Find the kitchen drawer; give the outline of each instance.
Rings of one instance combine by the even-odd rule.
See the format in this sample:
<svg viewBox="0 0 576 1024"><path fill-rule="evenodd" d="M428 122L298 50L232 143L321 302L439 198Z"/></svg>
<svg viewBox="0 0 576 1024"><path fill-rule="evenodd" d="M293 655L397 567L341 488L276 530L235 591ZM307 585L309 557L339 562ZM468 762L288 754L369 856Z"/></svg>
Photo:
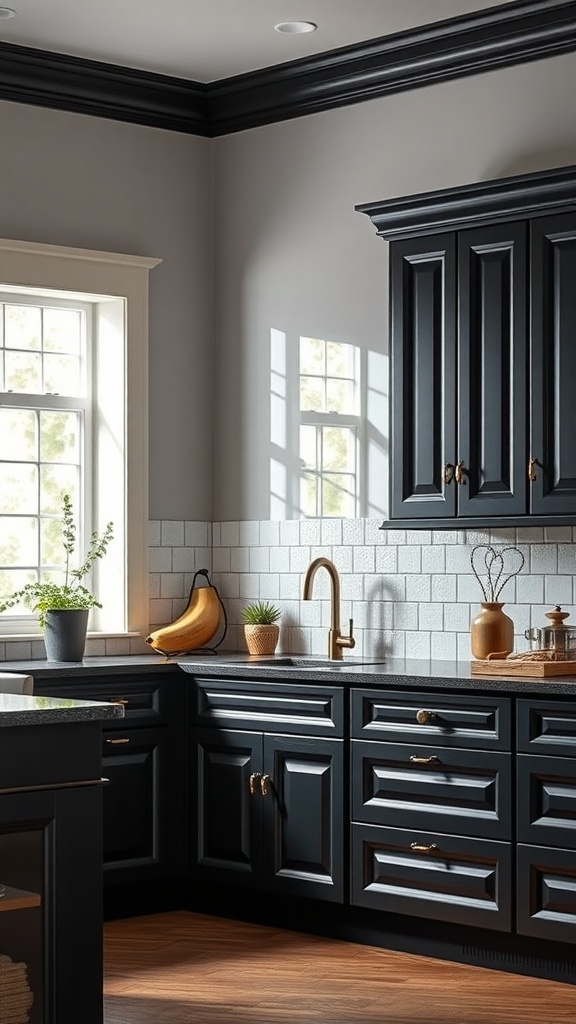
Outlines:
<svg viewBox="0 0 576 1024"><path fill-rule="evenodd" d="M518 841L525 843L534 843L576 849L576 759L519 754L517 760Z"/></svg>
<svg viewBox="0 0 576 1024"><path fill-rule="evenodd" d="M517 849L518 863L517 879L518 891L517 930L519 934L564 942L576 943L576 859L573 851L525 845L519 845Z"/></svg>
<svg viewBox="0 0 576 1024"><path fill-rule="evenodd" d="M470 751L457 749L353 740L351 745L352 815L354 821L404 828L409 827L496 839L511 839L511 754L492 751Z"/></svg>
<svg viewBox="0 0 576 1024"><path fill-rule="evenodd" d="M124 719L112 719L106 722L106 729L125 729L128 724L132 727L136 726L163 725L168 722L168 708L170 680L167 675L159 679L148 675L140 677L116 675L115 676L96 680L92 678L84 681L77 678L72 681L52 683L49 690L44 682L42 690L58 697L121 703L124 708Z"/></svg>
<svg viewBox="0 0 576 1024"><path fill-rule="evenodd" d="M291 684L274 684L264 683L260 680L238 682L227 680L194 678L191 682L190 723L197 726L224 727L234 729L242 728L280 733L296 733L300 735L328 735L339 739L344 733L344 689L336 687L319 687Z"/></svg>
<svg viewBox="0 0 576 1024"><path fill-rule="evenodd" d="M352 904L377 910L481 927L501 931L509 931L511 924L511 843L444 835L412 829L404 830L354 824L352 828Z"/></svg>
<svg viewBox="0 0 576 1024"><path fill-rule="evenodd" d="M354 690L351 695L352 734L354 738L430 744L455 747L510 750L511 720L510 703L507 699L477 696L378 690Z"/></svg>
<svg viewBox="0 0 576 1024"><path fill-rule="evenodd" d="M576 706L574 702L560 701L530 700L520 699L517 703L517 724L518 750L527 753L576 756Z"/></svg>

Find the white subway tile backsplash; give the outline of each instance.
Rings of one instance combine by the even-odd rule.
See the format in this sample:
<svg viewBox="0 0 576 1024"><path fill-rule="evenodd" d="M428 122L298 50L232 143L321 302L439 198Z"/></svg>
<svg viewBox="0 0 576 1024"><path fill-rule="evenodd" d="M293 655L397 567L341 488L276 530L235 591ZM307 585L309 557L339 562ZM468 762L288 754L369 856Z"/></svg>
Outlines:
<svg viewBox="0 0 576 1024"><path fill-rule="evenodd" d="M280 522L280 545L291 547L300 544L300 522L297 520L289 520Z"/></svg>
<svg viewBox="0 0 576 1024"><path fill-rule="evenodd" d="M307 519L300 522L300 544L309 546L314 545L319 545L321 542L321 519Z"/></svg>
<svg viewBox="0 0 576 1024"><path fill-rule="evenodd" d="M357 546L352 549L353 567L354 574L360 574L364 575L368 573L373 573L375 569L375 550L373 546Z"/></svg>
<svg viewBox="0 0 576 1024"><path fill-rule="evenodd" d="M186 521L184 525L185 529L184 534L184 542L187 547L207 547L211 546L212 540L212 526L208 523L196 521Z"/></svg>
<svg viewBox="0 0 576 1024"><path fill-rule="evenodd" d="M530 574L538 573L549 574L558 572L558 550L555 544L536 544L530 546Z"/></svg>
<svg viewBox="0 0 576 1024"><path fill-rule="evenodd" d="M342 542L342 520L338 519L325 519L321 521L321 543L324 545L330 545L341 546Z"/></svg>
<svg viewBox="0 0 576 1024"><path fill-rule="evenodd" d="M154 546L149 548L149 572L171 572L173 567L172 562L172 549L168 547L158 547Z"/></svg>
<svg viewBox="0 0 576 1024"><path fill-rule="evenodd" d="M562 575L548 575L544 577L544 602L552 606L559 605L563 606L572 604L573 579L572 576Z"/></svg>
<svg viewBox="0 0 576 1024"><path fill-rule="evenodd" d="M184 523L180 521L161 521L161 546L167 547L184 546Z"/></svg>
<svg viewBox="0 0 576 1024"><path fill-rule="evenodd" d="M398 573L421 573L421 551L420 547L410 546L405 547L399 547L397 555L398 561Z"/></svg>
<svg viewBox="0 0 576 1024"><path fill-rule="evenodd" d="M260 523L260 537L259 541L262 546L274 547L279 545L280 541L280 526L279 522L270 522L264 521Z"/></svg>
<svg viewBox="0 0 576 1024"><path fill-rule="evenodd" d="M364 545L364 520L359 519L357 520L343 520L342 525L342 543L345 545Z"/></svg>
<svg viewBox="0 0 576 1024"><path fill-rule="evenodd" d="M270 571L270 549L266 547L249 548L249 567L251 572L265 573Z"/></svg>
<svg viewBox="0 0 576 1024"><path fill-rule="evenodd" d="M260 525L259 521L244 521L240 523L240 545L245 547L258 546L260 542Z"/></svg>
<svg viewBox="0 0 576 1024"><path fill-rule="evenodd" d="M220 543L226 547L238 547L240 542L239 523L234 521L228 521L220 523Z"/></svg>

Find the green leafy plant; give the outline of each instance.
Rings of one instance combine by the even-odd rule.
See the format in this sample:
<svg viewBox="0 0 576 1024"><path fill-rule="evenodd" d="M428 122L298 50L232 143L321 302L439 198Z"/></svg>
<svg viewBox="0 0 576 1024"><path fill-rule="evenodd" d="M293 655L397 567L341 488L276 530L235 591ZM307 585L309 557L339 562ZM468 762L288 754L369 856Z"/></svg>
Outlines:
<svg viewBox="0 0 576 1024"><path fill-rule="evenodd" d="M243 610L243 618L245 623L249 625L270 625L276 623L281 615L280 610L269 602L258 601L248 604Z"/></svg>
<svg viewBox="0 0 576 1024"><path fill-rule="evenodd" d="M53 582L39 581L27 584L20 590L5 598L0 598L0 613L22 602L30 610L38 612L40 625L44 630L46 613L51 610L88 609L102 606L82 582L89 575L96 560L103 557L113 536L113 523L109 521L100 537L97 532L92 533L86 555L82 564L75 568L71 568L72 558L76 545L76 531L70 494L62 494L62 540L66 555L64 567L64 582L60 585Z"/></svg>

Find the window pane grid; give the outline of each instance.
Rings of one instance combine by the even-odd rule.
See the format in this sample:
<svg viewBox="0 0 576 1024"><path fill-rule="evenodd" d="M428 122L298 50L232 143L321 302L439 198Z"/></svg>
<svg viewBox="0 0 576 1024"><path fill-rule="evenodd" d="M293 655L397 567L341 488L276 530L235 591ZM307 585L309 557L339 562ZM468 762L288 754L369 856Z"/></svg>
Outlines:
<svg viewBox="0 0 576 1024"><path fill-rule="evenodd" d="M0 391L19 394L84 396L86 389L86 307L65 308L60 305L32 304L21 301L4 301L0 306L0 337L2 341L0 364Z"/></svg>

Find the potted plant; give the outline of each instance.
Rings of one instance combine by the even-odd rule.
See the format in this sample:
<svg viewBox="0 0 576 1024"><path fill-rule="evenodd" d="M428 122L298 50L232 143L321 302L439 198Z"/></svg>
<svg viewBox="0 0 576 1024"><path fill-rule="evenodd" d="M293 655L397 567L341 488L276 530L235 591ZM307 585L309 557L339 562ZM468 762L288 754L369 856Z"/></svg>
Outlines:
<svg viewBox="0 0 576 1024"><path fill-rule="evenodd" d="M0 613L19 604L23 604L32 611L38 612L40 626L44 633L47 661L81 661L84 653L89 609L102 606L82 582L90 573L96 560L103 557L113 536L113 524L109 521L100 537L97 532L92 533L84 561L76 569L71 566L76 544L76 531L70 494L62 494L62 540L66 555L64 567L64 582L60 584L40 580L28 584L8 597L0 598Z"/></svg>
<svg viewBox="0 0 576 1024"><path fill-rule="evenodd" d="M261 601L256 601L245 606L243 610L244 628L244 634L248 650L251 655L274 654L279 639L279 627L277 623L281 615L280 610L269 602Z"/></svg>

